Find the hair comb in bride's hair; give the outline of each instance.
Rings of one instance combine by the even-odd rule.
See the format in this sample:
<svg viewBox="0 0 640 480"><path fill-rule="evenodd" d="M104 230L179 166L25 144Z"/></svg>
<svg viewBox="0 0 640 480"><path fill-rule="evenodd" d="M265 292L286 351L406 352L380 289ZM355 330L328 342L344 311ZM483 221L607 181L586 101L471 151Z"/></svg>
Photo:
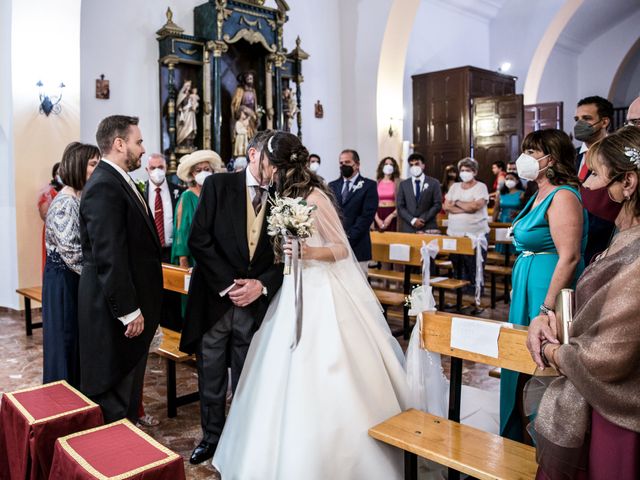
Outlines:
<svg viewBox="0 0 640 480"><path fill-rule="evenodd" d="M629 147L625 147L624 151L626 156L627 156L632 163L634 163L637 169L640 169L640 152L637 148Z"/></svg>
<svg viewBox="0 0 640 480"><path fill-rule="evenodd" d="M276 135L272 135L269 139L267 145L267 146L269 153L273 154L273 152L272 141L275 136Z"/></svg>
<svg viewBox="0 0 640 480"><path fill-rule="evenodd" d="M290 159L293 163L297 158L297 154L293 153L290 155Z"/></svg>

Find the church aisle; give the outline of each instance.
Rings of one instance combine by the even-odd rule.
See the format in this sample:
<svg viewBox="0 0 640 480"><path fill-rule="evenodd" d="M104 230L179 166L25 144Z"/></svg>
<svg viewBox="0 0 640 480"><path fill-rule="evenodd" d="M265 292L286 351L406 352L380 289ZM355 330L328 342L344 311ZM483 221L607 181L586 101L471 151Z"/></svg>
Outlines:
<svg viewBox="0 0 640 480"><path fill-rule="evenodd" d="M156 355L151 354L147 364L144 392L144 404L146 412L161 420L158 426L143 429L161 443L184 457L186 478L190 480L210 479L215 480L220 479L208 461L200 465L191 465L188 461L191 452L201 436L198 404L194 403L179 408L177 417L172 419L166 418L166 382L164 360ZM31 338L25 335L23 314L3 308L0 312L0 379L0 391L12 391L42 384L42 329L35 329ZM487 391L495 392L499 390L499 381L489 376L489 367L464 361L463 372L463 383ZM197 377L195 368L182 364L177 364L178 394L194 391L197 387ZM500 302L495 310L486 309L481 317L499 319L507 317L507 308ZM34 322L41 321L41 314L34 310ZM443 363L448 375L449 362L446 358ZM400 339L401 347L406 348L406 342ZM400 325L392 325L393 329Z"/></svg>

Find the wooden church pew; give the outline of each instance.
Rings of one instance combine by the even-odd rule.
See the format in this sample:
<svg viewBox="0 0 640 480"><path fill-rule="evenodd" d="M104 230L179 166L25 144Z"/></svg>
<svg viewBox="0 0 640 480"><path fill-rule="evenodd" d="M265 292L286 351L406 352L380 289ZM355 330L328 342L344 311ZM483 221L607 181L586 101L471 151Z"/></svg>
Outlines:
<svg viewBox="0 0 640 480"><path fill-rule="evenodd" d="M448 419L413 409L407 410L369 429L369 435L378 440L401 449L405 452L405 479L417 480L417 455L449 468L449 478L458 478L460 472L479 479L501 479L510 480L535 478L537 467L534 448L460 423L460 404L462 380L462 361L467 360L512 370L527 374L558 375L553 369L547 369L543 372L539 372L526 347L527 328L514 325L501 329L498 341L499 357L495 358L451 347L451 325L453 316L471 319L475 321L493 321L440 313L423 313L422 345L430 352L451 356L451 375Z"/></svg>

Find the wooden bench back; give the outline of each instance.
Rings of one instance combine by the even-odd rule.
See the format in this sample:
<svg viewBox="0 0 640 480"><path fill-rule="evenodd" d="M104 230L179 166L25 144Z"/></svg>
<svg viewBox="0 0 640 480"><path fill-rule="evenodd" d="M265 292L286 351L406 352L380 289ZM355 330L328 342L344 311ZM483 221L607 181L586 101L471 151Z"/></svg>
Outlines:
<svg viewBox="0 0 640 480"><path fill-rule="evenodd" d="M424 311L423 315L422 345L429 351L453 357L507 369L531 375L553 376L558 374L552 369L538 370L529 353L526 346L527 328L522 326L460 315L455 315L439 312L433 313ZM502 328L498 340L499 357L495 358L451 347L451 326L453 317L463 318L473 320L510 325L510 328Z"/></svg>
<svg viewBox="0 0 640 480"><path fill-rule="evenodd" d="M422 265L420 250L423 242L428 243L435 239L438 240L438 245L440 249L440 253L470 255L474 254L472 242L470 238L466 237L450 237L442 235L422 234L394 232L371 232L372 250L372 256L374 261L400 264L418 266ZM411 246L409 262L405 262L389 259L389 246L392 244L402 244ZM443 247L443 240L448 239L456 240L456 250L445 250Z"/></svg>
<svg viewBox="0 0 640 480"><path fill-rule="evenodd" d="M496 243L501 244L511 244L511 240L506 240L496 241L496 231L499 229L506 229L512 226L512 223L494 222L490 222L489 225L490 229L489 238L489 245L495 245Z"/></svg>
<svg viewBox="0 0 640 480"><path fill-rule="evenodd" d="M164 289L184 294L189 293L184 289L185 283L185 277L190 275L189 270L181 267L164 263L162 264L163 278L163 285Z"/></svg>

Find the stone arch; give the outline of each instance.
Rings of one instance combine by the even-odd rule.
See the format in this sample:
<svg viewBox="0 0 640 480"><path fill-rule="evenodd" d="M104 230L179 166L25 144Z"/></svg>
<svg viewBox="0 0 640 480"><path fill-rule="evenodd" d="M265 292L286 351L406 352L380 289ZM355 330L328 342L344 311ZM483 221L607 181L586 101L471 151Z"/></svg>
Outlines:
<svg viewBox="0 0 640 480"><path fill-rule="evenodd" d="M380 52L377 76L376 101L378 152L378 159L390 154L396 158L400 157L403 135L403 127L402 123L403 111L403 86L406 56L413 24L421 0L394 0L389 12ZM393 131L393 135L389 136L390 126Z"/></svg>
<svg viewBox="0 0 640 480"><path fill-rule="evenodd" d="M525 104L532 104L537 102L538 93L544 70L552 51L562 32L583 2L585 0L566 0L547 28L537 47L529 66L523 91Z"/></svg>

